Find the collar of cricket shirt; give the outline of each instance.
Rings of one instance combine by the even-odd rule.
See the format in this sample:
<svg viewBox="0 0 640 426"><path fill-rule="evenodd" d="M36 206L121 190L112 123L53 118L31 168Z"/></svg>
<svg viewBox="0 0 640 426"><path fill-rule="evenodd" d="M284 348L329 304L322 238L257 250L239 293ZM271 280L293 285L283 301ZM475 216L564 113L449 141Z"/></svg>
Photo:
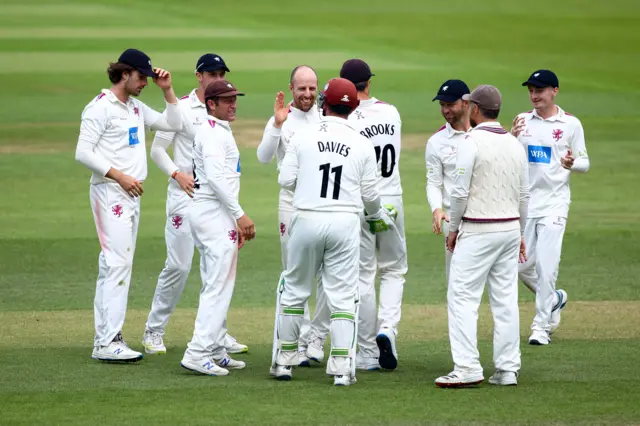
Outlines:
<svg viewBox="0 0 640 426"><path fill-rule="evenodd" d="M473 131L482 130L489 131L495 133L501 134L508 133L502 126L499 122L495 121L491 122L485 122L481 123L471 130Z"/></svg>
<svg viewBox="0 0 640 426"><path fill-rule="evenodd" d="M190 103L191 108L205 108L205 104L200 101L197 95L197 88L191 91L189 95Z"/></svg>
<svg viewBox="0 0 640 426"><path fill-rule="evenodd" d="M113 92L109 89L102 89L101 92L102 93L106 96L109 101L113 103L118 103L127 107L129 107L132 101L132 100L131 96L128 97L126 103L121 102L115 94L114 92Z"/></svg>
<svg viewBox="0 0 640 426"><path fill-rule="evenodd" d="M303 119L307 119L314 116L318 114L318 108L316 103L314 101L314 103L311 107L307 112L305 112L292 105L290 105L289 110L289 114L297 118Z"/></svg>
<svg viewBox="0 0 640 426"><path fill-rule="evenodd" d="M376 98L374 97L370 97L369 99L364 100L360 100L359 107L367 107L376 104L377 102L381 102Z"/></svg>
<svg viewBox="0 0 640 426"><path fill-rule="evenodd" d="M354 129L353 128L346 119L340 118L342 117L332 116L323 116L321 120L323 122L332 122L340 124L348 127L352 129Z"/></svg>
<svg viewBox="0 0 640 426"><path fill-rule="evenodd" d="M226 129L226 130L231 131L230 124L230 122L223 120L217 118L209 114L206 116L207 120L213 121L217 124L215 125L219 125Z"/></svg>
<svg viewBox="0 0 640 426"><path fill-rule="evenodd" d="M565 114L566 114L562 108L558 105L556 105L556 106L558 110L556 114L550 117L545 119L540 116L535 109L532 112L532 114L531 119L536 118L545 121L549 121L553 122L558 121L564 122L565 120Z"/></svg>
<svg viewBox="0 0 640 426"><path fill-rule="evenodd" d="M449 138L449 139L459 134L464 134L468 132L462 131L457 130L452 127L449 122L446 122L445 126L447 133L447 138Z"/></svg>

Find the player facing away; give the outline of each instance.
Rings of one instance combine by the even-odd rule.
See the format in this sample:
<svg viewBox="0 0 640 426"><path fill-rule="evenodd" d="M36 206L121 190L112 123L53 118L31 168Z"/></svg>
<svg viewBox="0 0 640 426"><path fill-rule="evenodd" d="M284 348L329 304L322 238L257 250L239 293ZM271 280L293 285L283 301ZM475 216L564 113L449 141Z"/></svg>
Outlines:
<svg viewBox="0 0 640 426"><path fill-rule="evenodd" d="M137 361L143 358L142 354L129 348L123 338L121 331L125 320L130 282L140 216L140 197L143 193L143 183L147 176L147 166L145 142L145 127L153 130L176 131L182 127L182 119L169 72L152 66L150 58L144 53L135 49L128 49L122 53L117 62L109 65L107 73L112 84L111 89L104 89L83 109L75 159L93 172L90 181L90 201L101 249L99 256L99 269L94 304L95 334L92 358L105 361ZM135 99L148 84L148 76L163 91L166 104L166 110L161 114Z"/></svg>
<svg viewBox="0 0 640 426"><path fill-rule="evenodd" d="M326 370L327 374L334 376L334 385L347 386L355 383L355 357L357 326L358 276L360 222L363 209L374 213L365 218L380 233L394 226L391 218L381 206L377 185L375 152L371 143L352 128L346 118L359 104L355 86L348 80L339 78L328 81L319 103L325 116L321 122L294 136L290 142L281 166L278 180L281 186L294 192L293 205L295 210L291 220L287 268L281 275L277 310L276 353L272 365L272 372L278 380L289 380L292 376L292 367L299 365L298 344L305 303L311 295L315 278L322 264L322 282L330 311L331 348Z"/></svg>
<svg viewBox="0 0 640 426"><path fill-rule="evenodd" d="M223 329L235 285L238 251L245 241L255 238L255 226L251 219L245 214L238 201L241 170L240 155L229 124L235 120L237 96L244 96L227 80L216 80L205 88L204 98L207 111L206 122L196 131L193 150L194 198L189 213L192 235L201 257L200 266L202 285L193 336L184 354L181 364L186 369L212 376L228 375L230 369L243 369L246 363L229 358L225 347Z"/></svg>
<svg viewBox="0 0 640 426"><path fill-rule="evenodd" d="M494 324L494 362L496 371L488 381L495 385L516 385L521 365L518 298L518 263L526 257L523 235L529 198L528 181L528 169L525 152L520 143L497 122L501 104L501 94L494 86L482 85L464 97L469 100L470 122L473 128L458 145L456 165L456 176L452 187L449 230L447 241L448 249L453 252L447 293L449 334L454 366L453 372L434 380L438 387L460 387L478 384L484 380L477 347L477 329L478 309L487 283Z"/></svg>
<svg viewBox="0 0 640 426"><path fill-rule="evenodd" d="M462 98L470 93L467 84L461 80L450 79L444 82L439 89L432 101L439 101L441 114L447 122L438 131L429 138L426 147L425 157L427 174L427 182L426 189L427 199L432 212L432 233L444 235L445 267L446 282L449 280L450 265L452 253L446 248L446 238L449 228L449 219L447 215L450 208L451 189L455 178L456 164L456 156L459 143L471 128L468 115L468 102Z"/></svg>
<svg viewBox="0 0 640 426"><path fill-rule="evenodd" d="M555 102L559 87L558 77L551 70L537 70L522 85L528 88L530 100L534 108L531 112L519 114L514 120L512 134L517 137L527 151L531 186L531 197L525 234L525 239L529 253L529 260L520 267L520 278L529 289L536 294L536 313L531 327L532 332L528 342L533 345L546 345L550 343L550 336L559 326L562 311L567 301L567 292L556 288L562 245L571 199L569 184L571 173L586 173L591 165L587 153L583 127L579 119L563 111Z"/></svg>
<svg viewBox="0 0 640 426"><path fill-rule="evenodd" d="M284 103L284 93L278 91L274 105L274 114L268 122L265 128L262 140L257 149L257 156L259 161L264 164L268 164L275 158L277 162L277 168L280 169L287 145L293 136L309 126L316 124L320 121L320 113L316 105L318 80L315 71L310 67L303 64L294 68L291 73L289 87L293 100L287 104ZM287 244L289 237L289 227L293 210L292 202L293 198L293 192L285 188L280 188L278 207L279 228L281 248L282 267L284 271L287 266ZM300 362L302 366L309 366L309 360L306 356L305 340L303 336L307 334L310 324L310 315L307 303L305 305L305 312L300 344ZM326 303L322 289L321 281L319 279L316 305L318 309L325 309ZM322 347L320 347L320 353L314 352L313 356L320 362L323 356Z"/></svg>
<svg viewBox="0 0 640 426"><path fill-rule="evenodd" d="M408 269L401 181L399 167L402 121L396 108L371 96L370 92L372 72L368 64L361 59L349 59L343 65L339 75L355 84L360 105L348 117L349 125L373 145L376 156L381 202L395 218L396 227L391 231L378 234L371 231L367 223L362 221L360 248L359 291L360 297L358 335L359 349L356 360L356 368L366 370L395 369L399 361L395 343L399 325L405 275ZM313 358L322 346L329 328L329 316L318 306L312 323L306 356ZM379 307L377 307L375 281L378 270L380 277L380 288Z"/></svg>
<svg viewBox="0 0 640 426"><path fill-rule="evenodd" d="M208 84L214 81L223 80L229 69L221 56L207 52L198 59L195 70L198 86L187 95L179 99L179 106L183 116L183 126L179 132L157 132L151 148L151 158L164 173L170 177L167 194L165 236L167 255L165 265L159 276L150 312L148 316L142 342L147 354L155 354L166 353L163 337L170 316L177 304L186 284L191 267L194 251L194 243L188 218L189 209L192 203L194 179L193 174L192 148L196 130L207 123L207 112L204 102L204 91ZM229 354L248 352L248 346L239 343L227 333L226 321L222 331L225 336L224 344ZM173 161L167 152L169 146L173 146Z"/></svg>

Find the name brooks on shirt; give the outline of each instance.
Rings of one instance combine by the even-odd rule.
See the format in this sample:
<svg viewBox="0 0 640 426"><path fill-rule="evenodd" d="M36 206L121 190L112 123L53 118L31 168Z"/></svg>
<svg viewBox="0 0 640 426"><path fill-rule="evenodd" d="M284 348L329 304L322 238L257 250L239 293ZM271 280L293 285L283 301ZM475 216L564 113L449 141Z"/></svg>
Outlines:
<svg viewBox="0 0 640 426"><path fill-rule="evenodd" d="M348 156L350 151L350 147L344 145L344 144L336 142L331 142L317 141L319 152L329 152L336 153L344 157Z"/></svg>
<svg viewBox="0 0 640 426"><path fill-rule="evenodd" d="M364 129L359 133L367 138L371 138L378 135L394 135L395 131L395 125L391 124L375 124Z"/></svg>

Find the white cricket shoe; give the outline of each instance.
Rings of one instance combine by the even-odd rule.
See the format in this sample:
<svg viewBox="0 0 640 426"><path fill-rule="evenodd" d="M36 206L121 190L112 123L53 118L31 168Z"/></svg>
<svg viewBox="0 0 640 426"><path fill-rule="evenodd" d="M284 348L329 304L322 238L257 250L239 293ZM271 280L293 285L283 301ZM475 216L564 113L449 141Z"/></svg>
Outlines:
<svg viewBox="0 0 640 426"><path fill-rule="evenodd" d="M221 367L227 369L243 369L246 367L246 363L242 361L235 360L230 357L226 354L223 358L215 360L216 364Z"/></svg>
<svg viewBox="0 0 640 426"><path fill-rule="evenodd" d="M317 338L310 342L305 352L305 356L309 359L314 361L321 364L324 359L324 351L323 346L324 342L321 338Z"/></svg>
<svg viewBox="0 0 640 426"><path fill-rule="evenodd" d="M310 367L311 365L309 360L306 354L307 348L303 347L299 347L298 350L298 354L299 364L297 364L301 367Z"/></svg>
<svg viewBox="0 0 640 426"><path fill-rule="evenodd" d="M293 370L292 366L287 366L277 365L275 369L274 375L277 380L287 381L292 379L292 370Z"/></svg>
<svg viewBox="0 0 640 426"><path fill-rule="evenodd" d="M248 346L240 343L233 337L228 334L225 336L224 345L227 353L232 354L239 354L248 352Z"/></svg>
<svg viewBox="0 0 640 426"><path fill-rule="evenodd" d="M489 379L489 383L494 385L509 386L517 385L517 378L518 374L514 372L505 371L501 370L497 370Z"/></svg>
<svg viewBox="0 0 640 426"><path fill-rule="evenodd" d="M550 341L549 333L545 331L534 330L529 338L529 344L532 345L547 345L549 344L551 340Z"/></svg>
<svg viewBox="0 0 640 426"><path fill-rule="evenodd" d="M121 333L118 333L109 345L105 346L94 346L92 354L93 359L104 361L119 362L135 362L140 360L143 358L143 354L129 348L123 338Z"/></svg>
<svg viewBox="0 0 640 426"><path fill-rule="evenodd" d="M435 380L436 386L443 388L456 388L470 386L480 384L484 380L484 376L482 374L470 375L465 375L460 372L453 371L447 375L439 377Z"/></svg>
<svg viewBox="0 0 640 426"><path fill-rule="evenodd" d="M370 371L380 370L379 358L375 357L364 357L359 352L356 356L356 369Z"/></svg>
<svg viewBox="0 0 640 426"><path fill-rule="evenodd" d="M144 347L147 354L166 354L166 348L163 342L163 338L161 334L156 332L152 332L148 330L145 330L142 341Z"/></svg>
<svg viewBox="0 0 640 426"><path fill-rule="evenodd" d="M549 333L552 334L557 330L560 324L561 318L561 312L564 308L567 302L568 298L567 292L561 289L556 291L557 299L558 299L556 305L552 309L551 315L549 323L550 329Z"/></svg>
<svg viewBox="0 0 640 426"><path fill-rule="evenodd" d="M395 334L393 330L385 327L380 330L376 338L376 342L380 352L379 360L379 364L382 368L390 370L397 368L398 362L398 357L395 342Z"/></svg>
<svg viewBox="0 0 640 426"><path fill-rule="evenodd" d="M192 371L202 374L212 376L225 376L229 374L228 370L219 366L213 358L209 357L205 357L200 359L183 358L181 362L181 366L186 369Z"/></svg>
<svg viewBox="0 0 640 426"><path fill-rule="evenodd" d="M334 386L349 386L354 384L357 383L357 379L354 377L349 376L351 375L336 375L338 376L334 376Z"/></svg>

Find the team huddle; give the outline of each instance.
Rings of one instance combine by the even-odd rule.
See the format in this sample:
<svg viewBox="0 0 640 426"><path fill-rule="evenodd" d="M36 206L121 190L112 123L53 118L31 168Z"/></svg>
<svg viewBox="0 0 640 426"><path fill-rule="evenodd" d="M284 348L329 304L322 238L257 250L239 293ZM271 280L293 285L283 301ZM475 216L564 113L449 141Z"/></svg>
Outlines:
<svg viewBox="0 0 640 426"><path fill-rule="evenodd" d="M396 108L371 96L371 68L361 59L349 59L320 92L316 72L304 64L293 69L290 76L291 103L286 104L283 91L276 95L273 115L267 123L256 156L265 165L276 159L279 185L278 216L283 270L276 283L276 305L270 374L280 380L290 380L295 369L326 361L326 372L338 387L356 383L356 370L395 370L400 362L396 346L405 278L408 269L400 169L402 121ZM208 52L197 60L195 73L199 86L178 101L167 70L152 67L150 58L140 50L128 49L106 70L112 85L92 100L83 111L75 159L91 170L90 201L101 248L94 306L95 334L92 357L96 360L134 362L144 355L130 348L122 337L140 214L140 199L147 174L145 128L157 131L151 147L151 159L168 177L165 235L168 257L158 279L142 340L146 354L166 353L162 335L186 285L196 246L200 254L201 291L193 335L180 364L188 370L212 376L228 375L230 370L244 368L246 363L229 356L249 351L228 332L226 319L235 285L239 249L256 236L255 225L239 203L241 158L232 130L238 97L245 95L225 78L230 71L222 57ZM529 344L547 345L558 326L568 293L556 287L562 242L570 202L569 173L588 171L589 165L581 122L555 105L559 84L554 72L539 69L525 81L534 110L517 116L508 132L497 121L503 98L494 86L480 85L472 91L461 80L447 80L435 95L446 123L426 144L427 198L432 211L432 232L444 235L449 331L454 370L434 381L440 388L476 385L484 380L477 347L477 313L486 282L494 320L494 372L488 383L515 386L521 365L517 279L535 292L536 308ZM160 114L136 99L150 78L163 90L167 108ZM316 308L311 318L308 300L316 289ZM380 277L379 297L376 301L376 275ZM173 159L166 151L172 145Z"/></svg>

